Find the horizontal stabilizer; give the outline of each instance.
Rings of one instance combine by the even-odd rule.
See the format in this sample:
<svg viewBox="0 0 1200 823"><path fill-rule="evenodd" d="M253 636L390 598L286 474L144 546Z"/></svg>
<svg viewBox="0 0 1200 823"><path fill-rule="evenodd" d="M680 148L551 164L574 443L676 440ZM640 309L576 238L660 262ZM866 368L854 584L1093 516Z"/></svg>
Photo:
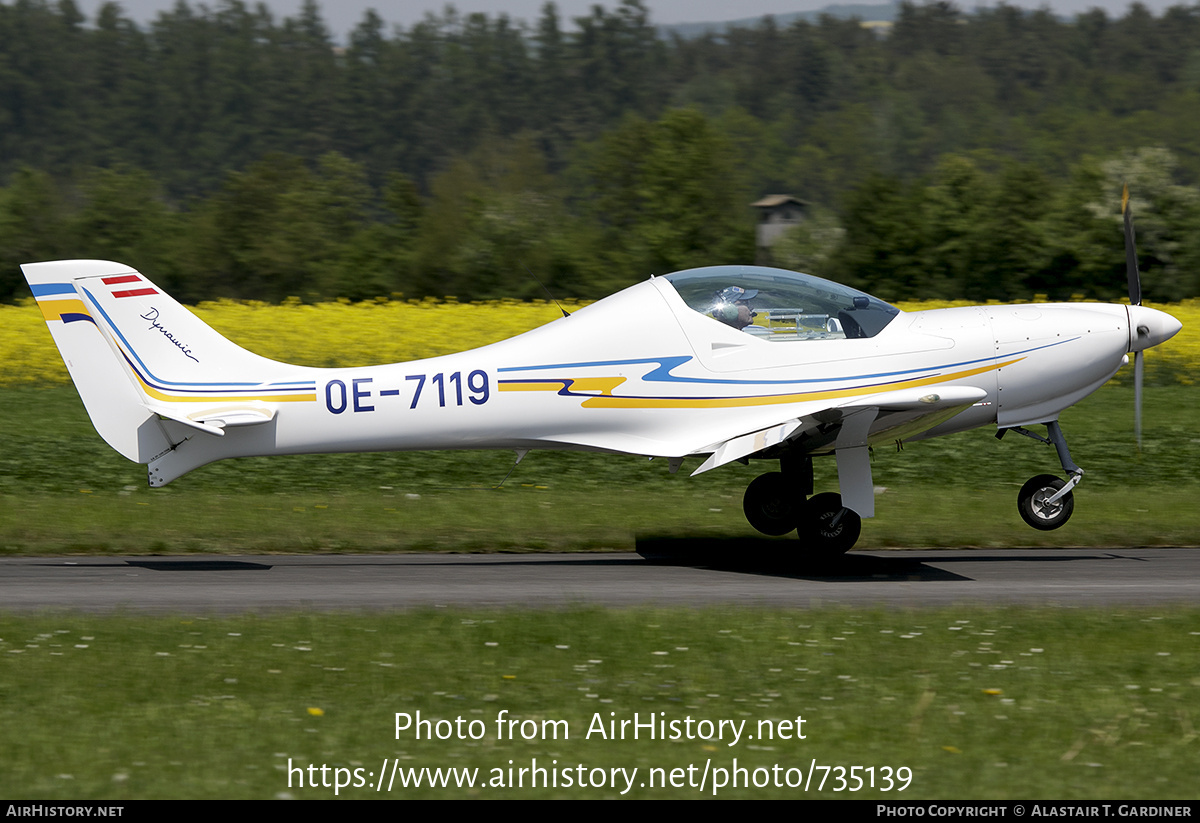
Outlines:
<svg viewBox="0 0 1200 823"><path fill-rule="evenodd" d="M270 422L275 416L275 410L264 408L205 409L201 412L185 415L162 404L146 403L146 407L159 416L170 419L212 435L223 436L225 428L260 424Z"/></svg>

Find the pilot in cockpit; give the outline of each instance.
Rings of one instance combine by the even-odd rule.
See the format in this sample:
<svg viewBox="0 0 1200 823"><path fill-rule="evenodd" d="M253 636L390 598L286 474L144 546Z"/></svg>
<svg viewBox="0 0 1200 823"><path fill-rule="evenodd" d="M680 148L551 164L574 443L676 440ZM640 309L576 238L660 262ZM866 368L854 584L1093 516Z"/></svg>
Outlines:
<svg viewBox="0 0 1200 823"><path fill-rule="evenodd" d="M751 325L756 313L751 310L749 302L758 295L758 289L745 289L741 287L732 285L715 292L712 305L708 312L710 316L738 330L744 330Z"/></svg>

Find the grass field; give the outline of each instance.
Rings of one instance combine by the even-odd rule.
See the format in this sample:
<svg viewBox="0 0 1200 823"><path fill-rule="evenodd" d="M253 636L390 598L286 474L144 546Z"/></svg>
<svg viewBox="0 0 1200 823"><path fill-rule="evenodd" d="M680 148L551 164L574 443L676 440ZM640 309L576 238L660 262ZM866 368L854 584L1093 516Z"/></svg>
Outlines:
<svg viewBox="0 0 1200 823"><path fill-rule="evenodd" d="M450 609L372 616L298 614L273 617L0 616L0 718L6 743L0 750L0 795L7 799L318 798L346 797L620 797L648 798L745 797L916 799L1141 799L1196 798L1199 609L1137 610L957 608L913 611L592 609L546 612ZM608 722L635 719L665 721L667 738L610 737ZM379 774L393 767L415 770L425 786L402 788L398 776L389 791L375 791ZM477 785L430 789L420 769L452 769ZM530 787L528 770L536 765L555 773L557 785ZM740 786L729 785L737 766L745 770Z"/></svg>
<svg viewBox="0 0 1200 823"><path fill-rule="evenodd" d="M773 464L734 465L693 478L669 474L664 463L632 457L544 452L529 454L500 490L493 489L513 466L511 452L478 452L311 456L232 460L206 466L161 489L147 489L143 467L120 458L95 434L71 386L0 389L0 551L9 554L60 553L225 553L319 551L345 552L632 549L639 533L727 535L753 534L740 511L744 485ZM1032 474L1060 471L1053 449L1013 434L999 442L985 430L908 445L902 453L877 448L873 475L879 489L876 519L866 521L860 547L1192 545L1200 535L1196 466L1200 466L1200 438L1196 434L1196 388L1177 386L1147 389L1145 447L1139 455L1132 437L1132 391L1109 387L1063 415L1063 424L1075 458L1088 472L1076 493L1076 516L1063 530L1039 533L1021 523L1015 509L1016 490ZM835 487L836 473L832 460L816 460L817 489Z"/></svg>
<svg viewBox="0 0 1200 823"><path fill-rule="evenodd" d="M703 797L716 797L1152 799L1196 798L1199 609L924 609L915 611L738 609L502 611L455 608L382 615L291 614L267 617L10 615L0 611L0 796L13 799L310 798L347 797L622 797L651 798ZM531 453L499 492L491 489L512 466L510 453L358 455L240 460L207 466L158 491L146 488L143 469L118 457L95 435L71 387L0 389L0 549L5 553L113 554L447 550L482 551L631 549L639 534L749 535L740 508L743 485L767 466L727 467L692 479L634 457ZM1194 544L1199 534L1195 389L1176 385L1147 391L1146 448L1138 454L1131 435L1131 391L1108 387L1062 419L1076 459L1088 471L1070 525L1053 533L1031 531L1015 515L1015 491L1029 475L1059 470L1052 450L1023 438L971 433L875 454L879 517L865 523L861 547L1157 545ZM739 741L680 738L607 740L587 731L598 721L634 719L746 722L744 734L769 728L789 739ZM395 715L418 713L446 733L460 717L466 739L416 740L407 729L397 737ZM424 785L374 792L378 774L396 768ZM501 714L522 724L534 739L500 739L495 723ZM475 787L429 788L429 768L452 782L474 776ZM529 787L533 768L549 769L558 785ZM832 461L817 461L818 487L834 484Z"/></svg>

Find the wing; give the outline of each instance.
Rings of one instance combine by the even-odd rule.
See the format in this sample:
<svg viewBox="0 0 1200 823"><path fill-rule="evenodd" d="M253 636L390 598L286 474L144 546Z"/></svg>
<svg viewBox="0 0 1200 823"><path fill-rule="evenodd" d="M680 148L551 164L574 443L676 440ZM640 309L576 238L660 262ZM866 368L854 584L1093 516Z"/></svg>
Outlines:
<svg viewBox="0 0 1200 823"><path fill-rule="evenodd" d="M864 517L872 517L874 501L867 447L876 441L911 437L936 426L986 398L987 392L979 387L948 385L931 391L927 388L911 388L861 397L845 403L832 403L827 407L750 432L745 432L695 450L692 454L710 454L709 458L693 472L693 476L771 448L789 443L807 453L832 451L837 455L839 478L844 504Z"/></svg>

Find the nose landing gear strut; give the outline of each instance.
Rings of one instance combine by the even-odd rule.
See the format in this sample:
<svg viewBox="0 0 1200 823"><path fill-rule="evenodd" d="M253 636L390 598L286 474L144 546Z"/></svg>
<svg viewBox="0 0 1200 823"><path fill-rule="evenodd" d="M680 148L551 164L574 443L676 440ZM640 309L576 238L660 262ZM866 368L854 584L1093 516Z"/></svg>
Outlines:
<svg viewBox="0 0 1200 823"><path fill-rule="evenodd" d="M996 435L998 439L1010 430L1055 447L1061 464L1069 479L1065 481L1052 475L1037 475L1023 485L1018 495L1018 510L1023 520L1033 528L1045 531L1057 529L1064 525L1073 514L1074 505L1072 489L1081 481L1084 472L1071 458L1062 430L1057 420L1046 422L1048 439L1019 426L999 430Z"/></svg>

